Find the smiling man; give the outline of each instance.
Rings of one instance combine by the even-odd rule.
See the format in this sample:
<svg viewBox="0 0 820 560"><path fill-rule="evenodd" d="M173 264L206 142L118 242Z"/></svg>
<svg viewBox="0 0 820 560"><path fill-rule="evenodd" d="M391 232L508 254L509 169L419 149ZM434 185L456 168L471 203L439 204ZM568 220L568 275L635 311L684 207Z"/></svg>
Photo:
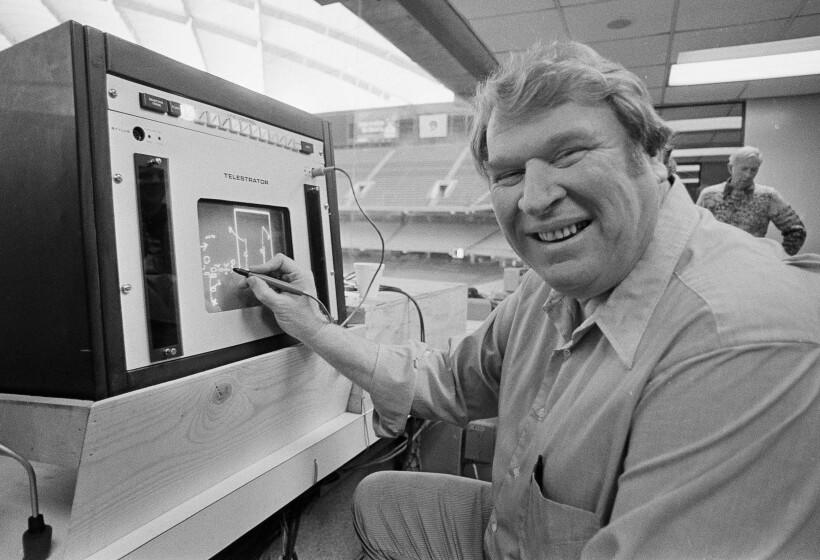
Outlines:
<svg viewBox="0 0 820 560"><path fill-rule="evenodd" d="M414 342L400 347L364 341L323 319L306 298L273 292L262 281L248 280L256 296L274 311L281 326L373 395L376 428L385 436L401 434L409 414L464 425L477 418L498 417L492 484L459 477L428 473L380 472L363 479L355 495L355 525L368 557L413 559L690 558L807 558L817 556L820 521L820 450L816 444L820 407L820 256L785 257L775 242L750 237L694 205L682 185L671 186L659 154L669 135L640 79L581 44L571 43L533 49L500 68L477 92L472 145L478 167L487 178L498 222L511 246L531 268L516 291L501 303L480 328L444 353ZM289 260L279 254L262 269L311 291L313 282Z"/></svg>

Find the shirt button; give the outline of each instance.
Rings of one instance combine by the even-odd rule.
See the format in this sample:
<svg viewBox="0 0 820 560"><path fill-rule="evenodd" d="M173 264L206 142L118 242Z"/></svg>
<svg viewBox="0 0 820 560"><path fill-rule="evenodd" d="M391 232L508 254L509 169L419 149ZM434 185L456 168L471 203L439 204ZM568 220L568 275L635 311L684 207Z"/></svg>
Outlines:
<svg viewBox="0 0 820 560"><path fill-rule="evenodd" d="M542 407L543 408L539 408L536 412L536 415L539 420L543 420L545 418L546 414L546 409Z"/></svg>
<svg viewBox="0 0 820 560"><path fill-rule="evenodd" d="M493 519L490 524L491 531L495 533L497 530L497 523L495 519Z"/></svg>
<svg viewBox="0 0 820 560"><path fill-rule="evenodd" d="M564 360L570 358L571 354L571 350L569 349L564 349L562 352Z"/></svg>
<svg viewBox="0 0 820 560"><path fill-rule="evenodd" d="M519 476L520 472L520 468L517 466L512 469L512 474L514 478L517 478Z"/></svg>

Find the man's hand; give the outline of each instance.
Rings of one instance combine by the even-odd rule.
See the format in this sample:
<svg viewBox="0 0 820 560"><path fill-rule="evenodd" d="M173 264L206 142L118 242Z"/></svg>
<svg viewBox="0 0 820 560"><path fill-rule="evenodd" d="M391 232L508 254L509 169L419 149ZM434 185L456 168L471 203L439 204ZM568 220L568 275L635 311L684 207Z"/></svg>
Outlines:
<svg viewBox="0 0 820 560"><path fill-rule="evenodd" d="M280 327L288 334L306 343L317 334L320 329L329 322L310 298L289 293L276 291L262 280L251 276L246 279L247 286L251 289L258 300L273 312ZM294 261L285 255L279 253L263 265L251 267L251 271L283 280L307 294L316 295L315 285L311 275L302 271Z"/></svg>

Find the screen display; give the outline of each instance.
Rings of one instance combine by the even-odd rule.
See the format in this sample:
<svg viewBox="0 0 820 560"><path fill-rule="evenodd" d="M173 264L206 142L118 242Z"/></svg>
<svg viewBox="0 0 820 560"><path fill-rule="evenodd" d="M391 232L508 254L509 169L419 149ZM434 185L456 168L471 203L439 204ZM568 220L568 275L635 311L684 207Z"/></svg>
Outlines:
<svg viewBox="0 0 820 560"><path fill-rule="evenodd" d="M265 263L275 254L280 252L292 257L289 216L287 208L205 199L199 199L198 204L198 218L204 301L206 311L216 313L259 305L251 292L240 288L243 278L233 271L233 267L248 268Z"/></svg>

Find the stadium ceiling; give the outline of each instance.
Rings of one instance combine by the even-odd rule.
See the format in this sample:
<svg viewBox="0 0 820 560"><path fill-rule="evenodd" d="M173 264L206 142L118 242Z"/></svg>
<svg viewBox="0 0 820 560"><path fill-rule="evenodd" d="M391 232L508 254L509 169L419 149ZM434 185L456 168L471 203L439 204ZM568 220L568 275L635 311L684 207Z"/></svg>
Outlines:
<svg viewBox="0 0 820 560"><path fill-rule="evenodd" d="M644 78L657 106L672 106L723 103L726 108L744 99L820 93L820 75L694 86L667 87L670 68L680 52L807 37L820 34L820 0L0 0L0 50L72 18L311 112L324 112L443 102L470 97L478 80L492 70L498 61L539 41L568 38L588 43L604 55L617 60ZM733 107L725 115L738 114Z"/></svg>
<svg viewBox="0 0 820 560"><path fill-rule="evenodd" d="M453 101L454 94L358 17L341 5L322 6L312 0L0 0L0 50L69 20L74 20L115 35L192 66L313 113Z"/></svg>
<svg viewBox="0 0 820 560"><path fill-rule="evenodd" d="M754 98L820 93L820 75L717 84L671 87L667 85L671 65L677 61L679 52L801 38L820 35L820 0L448 0L316 0L323 4L342 3L365 20L458 95L470 95L476 81L489 71L494 63L539 41L570 39L587 43L604 55L621 63L644 79L657 106L684 105L738 101ZM453 60L460 67L453 71Z"/></svg>

